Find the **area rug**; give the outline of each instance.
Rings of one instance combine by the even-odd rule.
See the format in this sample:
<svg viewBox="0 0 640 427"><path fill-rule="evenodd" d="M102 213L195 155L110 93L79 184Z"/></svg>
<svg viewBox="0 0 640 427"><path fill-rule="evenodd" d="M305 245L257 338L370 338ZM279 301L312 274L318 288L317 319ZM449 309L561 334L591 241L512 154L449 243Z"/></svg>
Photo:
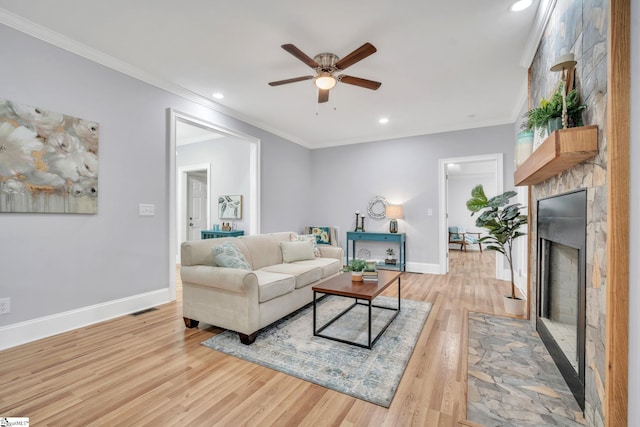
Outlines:
<svg viewBox="0 0 640 427"><path fill-rule="evenodd" d="M500 426L538 427L545 426L584 426L585 422L581 410L543 343L529 321L469 312L468 321L469 325L468 366L467 420L487 427Z"/></svg>
<svg viewBox="0 0 640 427"><path fill-rule="evenodd" d="M237 333L226 331L203 342L205 346L225 353L293 376L384 407L389 407L431 308L430 303L402 299L400 312L371 350L313 336L313 315L312 306L308 306L262 330L253 344L248 346L240 343ZM322 332L327 335L364 343L367 338L367 307L359 305ZM353 299L329 296L318 302L318 325L322 325L352 303ZM374 338L395 312L388 310L374 308L372 316L372 335ZM397 298L377 297L374 304L390 307L397 307Z"/></svg>

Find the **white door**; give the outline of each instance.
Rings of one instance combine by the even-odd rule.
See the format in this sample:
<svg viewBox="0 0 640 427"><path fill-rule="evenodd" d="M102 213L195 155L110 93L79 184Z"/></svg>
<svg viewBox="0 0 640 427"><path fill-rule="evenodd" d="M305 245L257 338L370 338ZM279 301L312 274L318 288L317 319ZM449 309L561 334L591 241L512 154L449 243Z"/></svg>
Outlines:
<svg viewBox="0 0 640 427"><path fill-rule="evenodd" d="M187 225L187 240L199 240L201 235L201 230L207 227L206 221L207 215L207 181L206 172L191 172L187 173L187 213L186 217Z"/></svg>

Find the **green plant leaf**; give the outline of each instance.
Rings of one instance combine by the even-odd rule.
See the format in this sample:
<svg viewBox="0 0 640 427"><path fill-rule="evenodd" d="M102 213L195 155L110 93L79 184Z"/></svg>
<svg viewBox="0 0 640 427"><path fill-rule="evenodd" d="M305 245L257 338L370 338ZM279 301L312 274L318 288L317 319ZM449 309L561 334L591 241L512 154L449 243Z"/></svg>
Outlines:
<svg viewBox="0 0 640 427"><path fill-rule="evenodd" d="M487 203L487 199L483 189L482 185L478 185L472 189L471 194L472 198L466 202L467 209L472 212L472 215L477 212L486 207Z"/></svg>

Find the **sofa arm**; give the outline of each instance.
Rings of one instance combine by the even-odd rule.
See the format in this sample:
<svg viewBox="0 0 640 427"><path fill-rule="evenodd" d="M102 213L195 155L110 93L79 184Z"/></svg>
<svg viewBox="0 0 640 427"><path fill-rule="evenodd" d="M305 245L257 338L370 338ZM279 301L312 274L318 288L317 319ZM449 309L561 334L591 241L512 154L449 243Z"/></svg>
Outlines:
<svg viewBox="0 0 640 427"><path fill-rule="evenodd" d="M253 287L257 292L258 282L256 275L251 271L241 269L217 267L202 265L197 265L193 266L181 266L181 281L238 293L248 293L249 289Z"/></svg>
<svg viewBox="0 0 640 427"><path fill-rule="evenodd" d="M344 253L343 249L341 247L325 245L318 245L322 257L327 258L333 258L343 261Z"/></svg>

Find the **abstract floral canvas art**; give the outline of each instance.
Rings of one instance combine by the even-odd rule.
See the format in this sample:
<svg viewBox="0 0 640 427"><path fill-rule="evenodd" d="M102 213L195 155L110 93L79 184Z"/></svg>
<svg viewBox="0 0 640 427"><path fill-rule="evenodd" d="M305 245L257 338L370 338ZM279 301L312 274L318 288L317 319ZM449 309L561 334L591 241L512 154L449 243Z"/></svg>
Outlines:
<svg viewBox="0 0 640 427"><path fill-rule="evenodd" d="M98 123L11 101L0 99L0 213L72 213L93 214L97 212L98 178Z"/></svg>

